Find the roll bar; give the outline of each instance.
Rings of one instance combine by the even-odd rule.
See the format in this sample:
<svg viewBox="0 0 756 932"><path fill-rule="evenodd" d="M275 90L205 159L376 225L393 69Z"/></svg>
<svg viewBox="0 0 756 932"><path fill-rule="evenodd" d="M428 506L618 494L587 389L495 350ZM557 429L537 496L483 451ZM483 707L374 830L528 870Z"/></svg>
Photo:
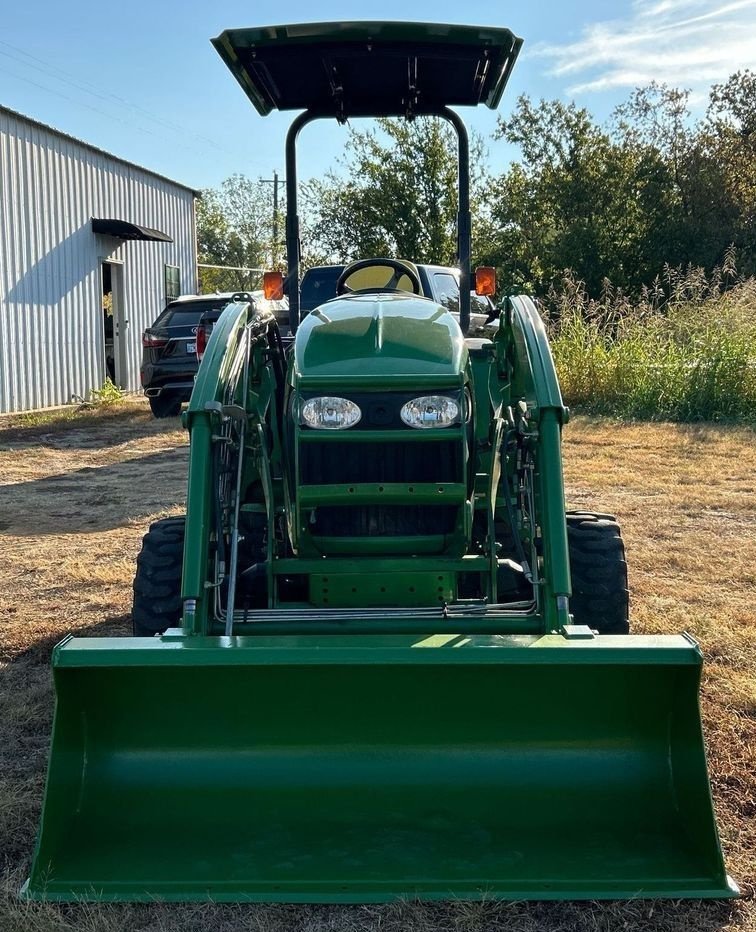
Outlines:
<svg viewBox="0 0 756 932"><path fill-rule="evenodd" d="M291 331L295 333L300 321L300 273L301 245L298 202L296 145L300 131L307 125L319 119L339 119L332 114L306 110L295 118L288 130L285 149L286 169L286 242L288 269L285 288L289 303L289 323ZM435 116L444 119L454 127L458 141L458 188L457 249L460 272L460 325L464 334L468 331L470 320L470 290L471 272L470 267L471 235L469 148L469 141L466 126L460 116L448 107L442 107L428 112L423 112L422 116Z"/></svg>

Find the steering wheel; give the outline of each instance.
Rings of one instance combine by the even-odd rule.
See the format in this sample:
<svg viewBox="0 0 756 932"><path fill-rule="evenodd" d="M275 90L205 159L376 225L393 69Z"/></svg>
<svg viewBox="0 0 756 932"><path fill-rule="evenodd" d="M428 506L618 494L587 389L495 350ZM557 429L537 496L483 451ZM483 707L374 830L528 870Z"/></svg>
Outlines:
<svg viewBox="0 0 756 932"><path fill-rule="evenodd" d="M409 280L412 286L412 292L417 295L422 295L422 287L418 276L414 269L399 260L387 258L379 259L365 259L356 261L348 265L338 278L336 285L336 295L342 295L355 291L346 284L348 278L354 273L370 267L386 267L393 270L393 274L385 286L379 289L372 288L368 290L397 290L398 283L405 275Z"/></svg>

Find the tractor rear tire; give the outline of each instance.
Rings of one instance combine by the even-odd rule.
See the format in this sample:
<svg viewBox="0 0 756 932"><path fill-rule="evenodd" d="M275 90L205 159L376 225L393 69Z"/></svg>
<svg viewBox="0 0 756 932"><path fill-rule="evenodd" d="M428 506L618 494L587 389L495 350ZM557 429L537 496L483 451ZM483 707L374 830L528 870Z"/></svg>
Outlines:
<svg viewBox="0 0 756 932"><path fill-rule="evenodd" d="M162 519L152 523L143 540L142 549L137 558L137 568L133 585L134 596L132 615L133 635L141 637L149 637L163 633L167 628L180 626L182 612L181 589L185 526L185 516Z"/></svg>
<svg viewBox="0 0 756 932"><path fill-rule="evenodd" d="M601 634L629 634L629 598L627 568L624 545L618 523L612 515L580 512L566 514L569 554L573 594L570 600L570 609L575 624L586 625Z"/></svg>

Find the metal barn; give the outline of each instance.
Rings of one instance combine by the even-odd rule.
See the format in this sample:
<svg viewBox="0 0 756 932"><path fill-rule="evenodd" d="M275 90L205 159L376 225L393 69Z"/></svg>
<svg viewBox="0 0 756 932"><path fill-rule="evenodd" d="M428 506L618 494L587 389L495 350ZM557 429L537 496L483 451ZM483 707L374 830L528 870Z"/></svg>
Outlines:
<svg viewBox="0 0 756 932"><path fill-rule="evenodd" d="M196 291L195 191L22 115L0 106L0 413L30 410L71 402L102 386L108 376L125 391L138 391L142 333L172 296Z"/></svg>

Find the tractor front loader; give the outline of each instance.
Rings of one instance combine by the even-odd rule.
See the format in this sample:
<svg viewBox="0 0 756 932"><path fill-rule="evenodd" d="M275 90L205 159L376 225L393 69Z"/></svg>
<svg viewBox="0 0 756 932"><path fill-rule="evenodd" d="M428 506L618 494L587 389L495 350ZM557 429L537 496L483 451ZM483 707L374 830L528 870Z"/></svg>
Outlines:
<svg viewBox="0 0 756 932"><path fill-rule="evenodd" d="M227 31L213 43L259 112L298 110L286 146L289 333L280 333L274 316L245 299L228 305L212 333L186 416L191 442L186 517L154 522L145 538L134 585L134 638L68 638L55 648L53 662L57 703L42 825L25 896L36 899L378 902L400 897L541 899L734 896L738 890L726 875L712 808L698 708L701 653L690 636L629 636L626 563L619 528L610 514L565 512L559 435L567 418L542 322L529 297L505 298L491 339L467 336L471 286L490 294L491 270L471 275L468 142L454 105L496 107L522 42L505 29L399 23L337 23ZM411 259L369 258L345 267L334 298L300 320L296 136L311 120L435 115L451 122L459 141L459 263L461 275L459 318L425 296Z"/></svg>

